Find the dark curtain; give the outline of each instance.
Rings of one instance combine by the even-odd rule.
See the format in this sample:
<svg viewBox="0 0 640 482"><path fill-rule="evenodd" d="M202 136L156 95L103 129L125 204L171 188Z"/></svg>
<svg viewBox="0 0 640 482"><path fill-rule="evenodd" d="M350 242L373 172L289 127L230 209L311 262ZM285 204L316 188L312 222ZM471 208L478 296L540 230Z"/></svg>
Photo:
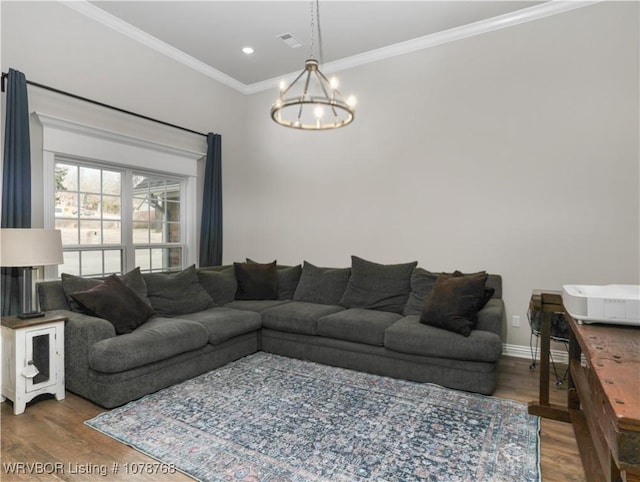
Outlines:
<svg viewBox="0 0 640 482"><path fill-rule="evenodd" d="M222 187L221 164L221 135L208 133L207 138L207 150L205 172L201 225L199 267L221 265L222 261Z"/></svg>
<svg viewBox="0 0 640 482"><path fill-rule="evenodd" d="M31 228L31 168L27 87L25 74L10 68L7 76L5 130L3 164L1 228ZM1 295L2 315L17 314L20 310L20 290L21 282L18 268L2 268L2 290Z"/></svg>

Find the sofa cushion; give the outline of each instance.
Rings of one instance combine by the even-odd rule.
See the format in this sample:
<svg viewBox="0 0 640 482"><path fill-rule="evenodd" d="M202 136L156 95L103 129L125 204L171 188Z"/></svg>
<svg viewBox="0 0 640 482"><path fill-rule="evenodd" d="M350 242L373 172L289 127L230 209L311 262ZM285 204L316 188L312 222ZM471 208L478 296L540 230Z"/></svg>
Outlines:
<svg viewBox="0 0 640 482"><path fill-rule="evenodd" d="M296 301L292 301L266 310L262 312L262 322L264 327L287 332L314 335L318 335L317 326L318 319L329 314L344 310L342 307L335 305L328 305Z"/></svg>
<svg viewBox="0 0 640 482"><path fill-rule="evenodd" d="M351 268L332 268L318 267L304 260L301 276L292 300L296 301L329 305L338 305L348 284L351 273Z"/></svg>
<svg viewBox="0 0 640 482"><path fill-rule="evenodd" d="M389 265L384 265L368 261L352 255L352 272L347 288L339 304L351 308L361 308L379 310L402 314L410 293L411 275L418 262Z"/></svg>
<svg viewBox="0 0 640 482"><path fill-rule="evenodd" d="M457 360L487 362L497 362L502 352L502 342L499 334L481 330L473 330L469 337L462 337L456 333L421 323L418 315L412 315L400 319L392 325L385 331L384 346L388 349L402 353Z"/></svg>
<svg viewBox="0 0 640 482"><path fill-rule="evenodd" d="M200 311L212 307L214 303L212 299L202 286L199 281L195 265L178 272L162 273L150 273L143 275L147 284L148 295L152 306L159 315L166 316L173 316Z"/></svg>
<svg viewBox="0 0 640 482"><path fill-rule="evenodd" d="M261 317L259 313L250 311L245 311L221 307L216 307L210 309L195 313L183 315L180 318L198 322L207 329L209 336L208 342L213 345L217 345L231 338L241 335L259 330L262 325Z"/></svg>
<svg viewBox="0 0 640 482"><path fill-rule="evenodd" d="M458 333L464 336L469 336L475 325L478 311L485 305L490 297L485 294L485 286L488 275L483 272L464 276L460 275L440 275L437 280L425 304L420 320L423 323Z"/></svg>
<svg viewBox="0 0 640 482"><path fill-rule="evenodd" d="M410 283L411 287L409 296L407 302L403 311L403 315L420 315L423 311L425 300L430 293L438 277L438 274L430 272L422 268L416 268L412 273Z"/></svg>
<svg viewBox="0 0 640 482"><path fill-rule="evenodd" d="M202 268L197 271L199 282L212 299L215 304L221 306L235 299L235 295L237 290L237 283L233 266L226 266L225 268L219 269Z"/></svg>
<svg viewBox="0 0 640 482"><path fill-rule="evenodd" d="M325 316L319 319L317 325L318 335L377 346L383 346L384 342L384 331L395 322L401 318L399 314L382 311L352 308Z"/></svg>
<svg viewBox="0 0 640 482"><path fill-rule="evenodd" d="M118 373L151 363L163 360L182 353L197 349L207 344L209 335L206 329L198 322L174 318L154 317L131 333L102 340L90 346L88 355L90 368L97 371L107 373Z"/></svg>
<svg viewBox="0 0 640 482"><path fill-rule="evenodd" d="M66 273L61 274L62 287L69 306L72 311L89 314L87 310L82 307L78 303L71 295L76 292L85 291L97 286L103 281L102 279L82 277ZM122 282L128 287L132 289L136 294L150 305L150 301L147 294L147 288L145 280L138 266L127 273L119 277Z"/></svg>
<svg viewBox="0 0 640 482"><path fill-rule="evenodd" d="M278 299L278 279L277 274L276 261L264 264L258 263L234 263L235 276L238 284L235 299L240 300L273 300Z"/></svg>
<svg viewBox="0 0 640 482"><path fill-rule="evenodd" d="M85 308L99 317L106 319L114 325L117 334L123 334L130 333L145 322L155 314L154 310L130 288L125 285L117 276L111 275L103 282L86 291L72 293L71 297Z"/></svg>

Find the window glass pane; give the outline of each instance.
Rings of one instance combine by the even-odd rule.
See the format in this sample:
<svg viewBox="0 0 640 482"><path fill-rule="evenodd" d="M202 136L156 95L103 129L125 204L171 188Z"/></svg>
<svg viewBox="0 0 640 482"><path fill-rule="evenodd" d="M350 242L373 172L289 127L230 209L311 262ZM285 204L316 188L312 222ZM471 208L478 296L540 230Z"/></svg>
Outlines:
<svg viewBox="0 0 640 482"><path fill-rule="evenodd" d="M104 274L103 267L103 250L97 250L95 251L84 251L80 252L81 264L81 275L86 276L93 276L100 275Z"/></svg>
<svg viewBox="0 0 640 482"><path fill-rule="evenodd" d="M121 173L116 171L111 171L103 170L103 184L102 193L107 194L119 196L121 192Z"/></svg>
<svg viewBox="0 0 640 482"><path fill-rule="evenodd" d="M102 217L106 219L121 219L122 214L121 211L121 200L119 196L114 196L104 195L102 199Z"/></svg>
<svg viewBox="0 0 640 482"><path fill-rule="evenodd" d="M150 256L150 249L135 249L135 265L140 267L141 271L146 272L151 271Z"/></svg>
<svg viewBox="0 0 640 482"><path fill-rule="evenodd" d="M100 210L100 196L93 194L80 193L80 198L81 202L79 208L71 212L75 215L79 215L81 217L94 217L100 215L99 208Z"/></svg>
<svg viewBox="0 0 640 482"><path fill-rule="evenodd" d="M162 270L166 270L167 266L164 263L164 258L163 254L165 249L151 249L151 269L154 271Z"/></svg>
<svg viewBox="0 0 640 482"><path fill-rule="evenodd" d="M55 187L56 191L63 191L67 190L72 191L77 191L78 185L78 167L73 165L61 163L56 163L55 170Z"/></svg>
<svg viewBox="0 0 640 482"><path fill-rule="evenodd" d="M61 232L62 241L63 245L79 245L78 232L78 224L76 220L60 219L55 219L55 228L60 230Z"/></svg>
<svg viewBox="0 0 640 482"><path fill-rule="evenodd" d="M100 193L101 183L101 170L99 169L82 166L80 166L80 171L79 175L80 185L79 191L83 192L94 193Z"/></svg>
<svg viewBox="0 0 640 482"><path fill-rule="evenodd" d="M102 236L101 221L90 221L80 220L80 245L95 244L102 244Z"/></svg>
<svg viewBox="0 0 640 482"><path fill-rule="evenodd" d="M121 223L118 221L105 221L103 224L103 242L106 244L121 244L122 242Z"/></svg>
<svg viewBox="0 0 640 482"><path fill-rule="evenodd" d="M112 273L118 274L122 272L122 252L119 250L106 250L104 253L104 272L114 274Z"/></svg>
<svg viewBox="0 0 640 482"><path fill-rule="evenodd" d="M62 265L59 265L59 273L67 273L76 275L80 275L79 262L79 252L75 251L65 251L63 254L63 259L64 261Z"/></svg>
<svg viewBox="0 0 640 482"><path fill-rule="evenodd" d="M167 269L172 269L181 268L182 264L182 248L167 248L167 254L168 262Z"/></svg>

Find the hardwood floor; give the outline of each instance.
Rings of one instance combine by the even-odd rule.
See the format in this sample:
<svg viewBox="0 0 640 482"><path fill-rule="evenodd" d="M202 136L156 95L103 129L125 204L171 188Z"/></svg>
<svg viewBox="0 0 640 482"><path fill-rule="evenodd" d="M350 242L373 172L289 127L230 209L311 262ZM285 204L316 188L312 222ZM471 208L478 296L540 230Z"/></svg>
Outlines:
<svg viewBox="0 0 640 482"><path fill-rule="evenodd" d="M36 401L28 406L24 414L17 416L13 415L11 403L3 403L1 409L1 461L0 480L5 481L45 481L58 480L81 481L188 481L192 479L179 473L168 475L138 473L146 466L137 464L149 463L148 468L153 469L155 460L84 425L84 421L95 416L105 410L68 392L64 401L57 401L51 398ZM572 428L570 424L541 419L541 469L543 482L555 482L586 481ZM528 402L537 398L539 370L529 371L529 360L503 356L500 366L500 376L498 388L494 396ZM566 404L566 384L558 387L551 382L551 403ZM7 474L7 465L15 463L31 464L38 463L33 471L29 466L22 469L22 474ZM126 473L126 466L134 466L137 473Z"/></svg>

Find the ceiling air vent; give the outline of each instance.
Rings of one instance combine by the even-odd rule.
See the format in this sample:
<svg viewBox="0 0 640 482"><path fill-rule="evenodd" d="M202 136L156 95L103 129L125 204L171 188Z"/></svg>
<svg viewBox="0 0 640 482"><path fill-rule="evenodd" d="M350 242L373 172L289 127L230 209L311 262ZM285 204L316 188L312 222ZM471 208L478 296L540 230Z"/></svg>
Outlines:
<svg viewBox="0 0 640 482"><path fill-rule="evenodd" d="M285 34L277 35L277 38L281 39L285 44L291 48L298 48L303 46L303 43L296 39L292 34L288 33L283 33Z"/></svg>

